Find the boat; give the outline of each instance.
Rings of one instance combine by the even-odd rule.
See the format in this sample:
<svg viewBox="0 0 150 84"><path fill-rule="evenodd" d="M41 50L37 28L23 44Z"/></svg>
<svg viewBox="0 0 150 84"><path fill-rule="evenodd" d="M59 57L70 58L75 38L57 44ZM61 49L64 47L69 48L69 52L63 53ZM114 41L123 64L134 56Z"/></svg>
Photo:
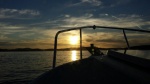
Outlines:
<svg viewBox="0 0 150 84"><path fill-rule="evenodd" d="M93 25L95 26L87 26L72 28L64 30L61 30L56 33L55 38L53 64L53 69L52 69L33 80L34 81L30 84L111 84L109 83L116 84L150 84L150 60L148 59L141 58L126 54L126 51L132 49L138 48L139 49L144 47L140 46L133 47L129 45L128 39L125 31L132 31L141 32L150 33L150 31L146 30L132 29L127 28L109 27L101 26L97 26ZM124 48L124 53L117 52L116 50L112 49L108 49L107 53L105 54L101 52L101 50L92 44L88 47L86 48L91 54L91 56L87 58L83 59L82 56L82 29L86 29L84 28L91 28L95 29L99 28L110 29L122 30L123 31L123 35L126 42L127 48ZM57 45L57 39L59 34L65 32L74 30L80 30L80 60L75 61L64 64L56 67Z"/></svg>

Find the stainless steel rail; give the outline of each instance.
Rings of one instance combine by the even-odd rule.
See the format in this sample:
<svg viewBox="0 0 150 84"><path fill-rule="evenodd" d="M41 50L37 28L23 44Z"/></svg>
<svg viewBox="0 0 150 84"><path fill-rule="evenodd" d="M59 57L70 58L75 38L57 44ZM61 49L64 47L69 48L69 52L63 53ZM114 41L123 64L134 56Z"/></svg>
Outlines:
<svg viewBox="0 0 150 84"><path fill-rule="evenodd" d="M94 26L96 25L92 26L88 26L78 27L62 30L58 31L55 36L54 47L54 52L53 61L52 68L55 68L56 64L56 60L57 48L57 39L59 34L65 32L75 30L80 30L80 59L82 59L82 29L91 28L95 29L98 28L108 29L112 29L123 30L124 37L128 47L129 49L130 47L125 31L125 30L132 31L145 32L150 33L150 31L146 30L132 29L128 28L114 27L99 26ZM126 49L125 52L126 54Z"/></svg>

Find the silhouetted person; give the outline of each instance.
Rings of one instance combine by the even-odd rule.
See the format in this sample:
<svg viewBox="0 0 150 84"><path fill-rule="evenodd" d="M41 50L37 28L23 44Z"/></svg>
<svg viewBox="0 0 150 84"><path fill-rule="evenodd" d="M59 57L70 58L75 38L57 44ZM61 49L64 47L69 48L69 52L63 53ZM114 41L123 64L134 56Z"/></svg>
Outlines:
<svg viewBox="0 0 150 84"><path fill-rule="evenodd" d="M105 55L98 49L100 48L95 47L94 44L90 44L91 48L90 46L90 51L93 57L94 56Z"/></svg>

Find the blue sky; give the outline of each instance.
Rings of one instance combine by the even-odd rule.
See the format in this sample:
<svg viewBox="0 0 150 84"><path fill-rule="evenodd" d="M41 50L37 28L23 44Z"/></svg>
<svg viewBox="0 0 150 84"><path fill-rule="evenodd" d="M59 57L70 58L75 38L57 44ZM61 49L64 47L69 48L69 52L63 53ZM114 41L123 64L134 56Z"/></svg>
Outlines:
<svg viewBox="0 0 150 84"><path fill-rule="evenodd" d="M123 27L142 29L146 30L150 30L150 13L149 8L150 10L149 0L0 0L0 48L24 48L28 47L33 48L53 48L54 35L58 30L65 29L65 27L72 27L92 25L106 26ZM60 44L65 45L64 41L60 41ZM77 34L76 31L71 33L74 35ZM105 38L106 39L102 41L110 40ZM147 44L150 41L146 41Z"/></svg>

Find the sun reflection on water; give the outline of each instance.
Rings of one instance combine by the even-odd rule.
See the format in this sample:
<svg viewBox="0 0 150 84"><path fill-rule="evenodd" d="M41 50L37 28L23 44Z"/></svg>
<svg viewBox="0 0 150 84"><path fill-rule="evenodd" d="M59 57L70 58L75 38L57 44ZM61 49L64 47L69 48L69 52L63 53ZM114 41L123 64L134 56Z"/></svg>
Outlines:
<svg viewBox="0 0 150 84"><path fill-rule="evenodd" d="M76 61L77 59L77 54L76 50L74 50L70 52L72 53L71 54L72 58L71 57L72 61Z"/></svg>

